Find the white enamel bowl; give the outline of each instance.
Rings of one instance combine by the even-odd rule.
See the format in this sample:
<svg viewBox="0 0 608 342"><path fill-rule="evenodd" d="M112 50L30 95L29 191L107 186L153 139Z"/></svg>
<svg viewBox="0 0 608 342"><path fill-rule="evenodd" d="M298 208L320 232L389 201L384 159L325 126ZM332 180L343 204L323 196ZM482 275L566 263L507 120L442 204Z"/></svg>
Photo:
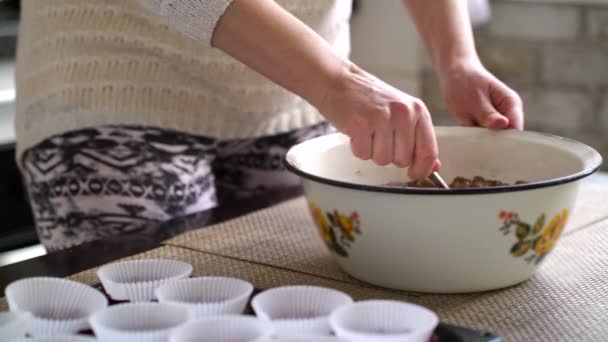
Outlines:
<svg viewBox="0 0 608 342"><path fill-rule="evenodd" d="M554 136L532 132L508 131L497 132L479 128L436 127L442 165L441 174L449 183L456 176L472 177L480 176L512 184L522 179L529 184L489 188L452 190L385 187L386 182L408 182L407 171L391 166L383 167L355 158L351 152L348 138L341 134L333 134L304 142L291 148L284 159L287 168L302 178L312 217L322 238L343 270L358 279L381 286L401 290L438 293L472 292L501 288L519 283L529 278L555 245L570 215L577 196L580 180L596 171L602 162L601 156L593 149L581 143Z"/></svg>

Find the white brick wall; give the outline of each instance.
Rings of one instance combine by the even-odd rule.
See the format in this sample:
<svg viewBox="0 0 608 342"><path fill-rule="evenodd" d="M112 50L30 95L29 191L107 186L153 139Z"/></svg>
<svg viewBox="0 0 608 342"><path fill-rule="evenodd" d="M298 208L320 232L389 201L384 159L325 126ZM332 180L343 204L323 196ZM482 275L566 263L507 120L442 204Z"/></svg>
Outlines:
<svg viewBox="0 0 608 342"><path fill-rule="evenodd" d="M542 80L548 83L579 86L608 85L608 45L600 44L586 44L588 45L572 46L568 45L560 46L548 46L542 50L543 57L542 60Z"/></svg>
<svg viewBox="0 0 608 342"><path fill-rule="evenodd" d="M587 10L587 32L590 37L597 38L601 38L608 39L608 8L603 8L595 7Z"/></svg>
<svg viewBox="0 0 608 342"><path fill-rule="evenodd" d="M478 39L476 43L478 52L486 68L490 70L498 77L506 81L515 81L519 83L525 82L529 83L534 81L537 77L536 73L537 57L536 49L534 45L527 42L511 41L499 41L495 39L486 37Z"/></svg>
<svg viewBox="0 0 608 342"><path fill-rule="evenodd" d="M502 2L493 2L492 9L493 17L487 29L493 34L499 36L530 39L548 39L557 40L574 38L578 34L581 16L577 6L557 5L533 4L500 1Z"/></svg>
<svg viewBox="0 0 608 342"><path fill-rule="evenodd" d="M552 133L572 135L588 126L592 121L592 103L591 98L583 91L573 90L531 89L521 89L519 92L524 104L524 109L526 117L525 122L529 129L547 131Z"/></svg>

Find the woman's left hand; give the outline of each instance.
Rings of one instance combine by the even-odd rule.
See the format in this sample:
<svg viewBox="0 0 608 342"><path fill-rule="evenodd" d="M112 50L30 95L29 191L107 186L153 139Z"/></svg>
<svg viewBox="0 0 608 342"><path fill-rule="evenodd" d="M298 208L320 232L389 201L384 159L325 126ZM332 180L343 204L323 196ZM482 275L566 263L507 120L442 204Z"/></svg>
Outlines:
<svg viewBox="0 0 608 342"><path fill-rule="evenodd" d="M524 117L522 101L518 94L485 69L479 61L466 61L451 67L439 73L440 84L444 101L449 112L453 114L463 126L479 126L492 129L504 129L511 128L522 130Z"/></svg>

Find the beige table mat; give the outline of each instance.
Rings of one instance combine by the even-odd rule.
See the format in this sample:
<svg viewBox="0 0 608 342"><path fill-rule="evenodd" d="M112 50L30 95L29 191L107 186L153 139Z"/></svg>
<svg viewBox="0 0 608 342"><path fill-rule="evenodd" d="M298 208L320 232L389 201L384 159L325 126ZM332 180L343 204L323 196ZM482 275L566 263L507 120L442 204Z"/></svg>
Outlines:
<svg viewBox="0 0 608 342"><path fill-rule="evenodd" d="M565 228L564 234L569 234L572 232L608 217L608 187L599 187L583 183L573 211L573 214L568 224Z"/></svg>

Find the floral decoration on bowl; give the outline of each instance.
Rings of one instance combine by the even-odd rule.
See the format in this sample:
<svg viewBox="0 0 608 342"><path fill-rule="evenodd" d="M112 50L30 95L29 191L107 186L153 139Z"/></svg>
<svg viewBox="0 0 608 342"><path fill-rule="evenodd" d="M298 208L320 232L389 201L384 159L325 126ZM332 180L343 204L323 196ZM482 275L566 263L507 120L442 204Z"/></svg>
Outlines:
<svg viewBox="0 0 608 342"><path fill-rule="evenodd" d="M320 235L324 242L330 250L343 257L348 257L348 249L355 240L355 236L361 234L360 225L360 218L358 212L354 211L348 216L336 210L324 213L315 203L309 201L309 208L311 215Z"/></svg>
<svg viewBox="0 0 608 342"><path fill-rule="evenodd" d="M506 235L514 233L518 241L511 248L510 253L515 257L523 257L526 262L531 263L539 264L549 252L553 249L563 230L569 217L569 209L564 209L557 214L545 225L547 216L543 213L538 217L533 225L522 221L517 213L503 210L499 213L499 217L503 222L500 230Z"/></svg>

